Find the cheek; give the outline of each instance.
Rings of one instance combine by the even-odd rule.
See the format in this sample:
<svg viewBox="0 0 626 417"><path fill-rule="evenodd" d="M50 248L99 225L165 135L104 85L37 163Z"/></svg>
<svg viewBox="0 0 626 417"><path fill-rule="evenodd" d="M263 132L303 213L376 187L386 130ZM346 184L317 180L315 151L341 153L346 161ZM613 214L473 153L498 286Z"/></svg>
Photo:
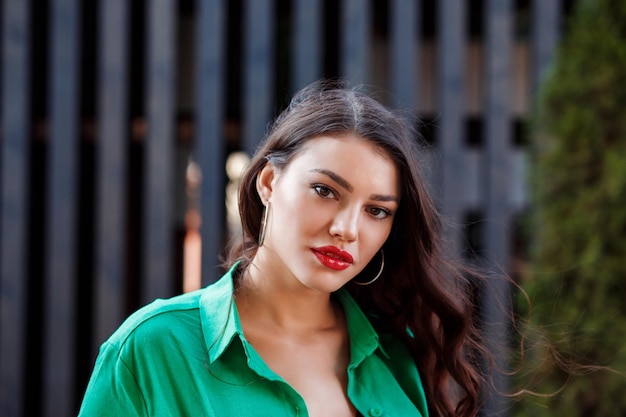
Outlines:
<svg viewBox="0 0 626 417"><path fill-rule="evenodd" d="M299 193L291 191L284 191L277 195L273 203L275 207L274 212L274 228L283 234L297 233L301 233L302 229L306 227L312 210L307 202L306 198Z"/></svg>
<svg viewBox="0 0 626 417"><path fill-rule="evenodd" d="M308 196L303 193L297 194L292 194L285 198L281 199L282 208L276 215L275 219L279 225L277 225L284 234L308 239L328 232L329 222L332 222L333 212L332 205L316 202L315 197Z"/></svg>
<svg viewBox="0 0 626 417"><path fill-rule="evenodd" d="M368 250L374 255L377 253L379 248L381 248L388 238L391 232L391 222L388 223L384 222L382 223L372 224L363 226L361 232L362 240L368 242Z"/></svg>

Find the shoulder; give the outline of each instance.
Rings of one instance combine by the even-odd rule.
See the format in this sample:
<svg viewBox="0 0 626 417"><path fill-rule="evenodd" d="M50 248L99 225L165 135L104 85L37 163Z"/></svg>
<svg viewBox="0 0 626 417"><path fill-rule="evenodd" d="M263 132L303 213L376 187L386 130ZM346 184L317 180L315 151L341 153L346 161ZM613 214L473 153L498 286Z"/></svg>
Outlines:
<svg viewBox="0 0 626 417"><path fill-rule="evenodd" d="M158 299L138 310L127 318L103 345L102 349L117 353L120 357L139 356L143 354L154 356L160 352L164 355L171 353L172 349L189 351L190 348L206 350L205 333L210 332L213 327L220 328L229 312L233 289L233 272L238 265L234 264L231 269L218 280L210 285L199 290L165 299Z"/></svg>
<svg viewBox="0 0 626 417"><path fill-rule="evenodd" d="M122 324L110 337L105 344L111 348L122 349L129 343L137 342L144 343L155 342L159 339L169 338L173 336L179 337L190 331L199 331L200 327L199 310L199 301L202 294L206 289L177 296L167 299L158 299L134 312Z"/></svg>
<svg viewBox="0 0 626 417"><path fill-rule="evenodd" d="M178 296L168 299L159 299L133 313L111 336L101 347L92 375L83 400L81 415L148 415L150 406L155 397L167 392L164 376L172 375L181 370L201 368L198 362L202 360L203 345L198 316L198 301L202 291ZM192 367L186 366L191 360L195 360Z"/></svg>

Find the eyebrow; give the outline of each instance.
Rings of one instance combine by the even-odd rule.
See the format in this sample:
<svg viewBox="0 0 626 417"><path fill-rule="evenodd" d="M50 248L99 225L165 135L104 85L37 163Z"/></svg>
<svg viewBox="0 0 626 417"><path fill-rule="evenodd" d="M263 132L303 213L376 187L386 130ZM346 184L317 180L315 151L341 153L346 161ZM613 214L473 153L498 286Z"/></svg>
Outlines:
<svg viewBox="0 0 626 417"><path fill-rule="evenodd" d="M353 190L353 186L346 180L335 172L325 169L313 169L312 172L316 172L327 176L343 188L350 192L354 191ZM391 195L372 194L369 198L376 201L388 202L386 201L399 203L398 197Z"/></svg>

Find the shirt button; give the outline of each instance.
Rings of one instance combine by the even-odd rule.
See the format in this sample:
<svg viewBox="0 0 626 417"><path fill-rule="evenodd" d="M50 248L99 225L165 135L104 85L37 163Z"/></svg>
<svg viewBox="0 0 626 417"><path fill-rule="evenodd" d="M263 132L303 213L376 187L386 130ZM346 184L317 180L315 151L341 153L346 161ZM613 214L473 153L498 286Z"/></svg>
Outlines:
<svg viewBox="0 0 626 417"><path fill-rule="evenodd" d="M380 408L374 407L369 410L369 415L372 417L378 417L382 416L382 411Z"/></svg>

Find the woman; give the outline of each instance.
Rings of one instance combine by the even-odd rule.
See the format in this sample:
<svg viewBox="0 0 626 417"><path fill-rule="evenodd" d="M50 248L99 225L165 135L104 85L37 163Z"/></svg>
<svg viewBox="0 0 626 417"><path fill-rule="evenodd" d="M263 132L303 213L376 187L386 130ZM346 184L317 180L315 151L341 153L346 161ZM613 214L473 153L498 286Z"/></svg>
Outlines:
<svg viewBox="0 0 626 417"><path fill-rule="evenodd" d="M244 240L231 248L227 274L215 284L199 291L150 304L130 317L102 347L81 408L81 415L333 416L378 415L419 416L474 416L478 411L481 380L476 363L481 350L471 318L474 312L466 274L441 256L441 222L419 171L418 151L407 123L367 95L336 85L317 83L301 91L276 121L242 179L239 196Z"/></svg>

